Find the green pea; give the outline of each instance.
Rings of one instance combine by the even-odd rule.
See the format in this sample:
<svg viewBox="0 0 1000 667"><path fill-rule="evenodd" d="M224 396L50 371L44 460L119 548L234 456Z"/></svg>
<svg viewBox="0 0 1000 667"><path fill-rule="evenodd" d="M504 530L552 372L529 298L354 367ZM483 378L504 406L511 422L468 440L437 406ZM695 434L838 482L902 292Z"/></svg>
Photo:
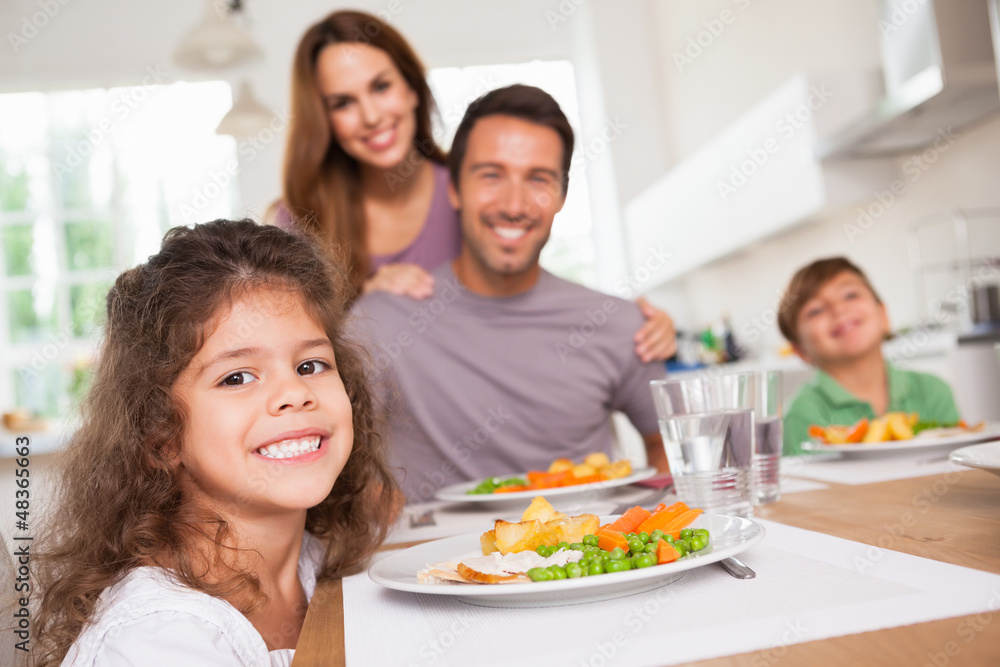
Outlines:
<svg viewBox="0 0 1000 667"><path fill-rule="evenodd" d="M682 541L677 541L672 544L673 548L677 551L680 557L685 556L689 550L687 549Z"/></svg>
<svg viewBox="0 0 1000 667"><path fill-rule="evenodd" d="M656 558L651 554L643 554L636 558L633 562L633 567L637 568L641 568L650 567L656 564Z"/></svg>
<svg viewBox="0 0 1000 667"><path fill-rule="evenodd" d="M657 543L659 540L664 538L664 533L659 529L655 529L650 536L650 542Z"/></svg>
<svg viewBox="0 0 1000 667"><path fill-rule="evenodd" d="M626 552L619 547L617 547L610 552L609 553L609 560L618 560L626 558Z"/></svg>
<svg viewBox="0 0 1000 667"><path fill-rule="evenodd" d="M588 546L597 547L599 542L599 538L596 535L590 534L583 536L583 543Z"/></svg>
<svg viewBox="0 0 1000 667"><path fill-rule="evenodd" d="M683 540L690 538L693 534L693 530L689 528L686 528L680 531L680 538Z"/></svg>
<svg viewBox="0 0 1000 667"><path fill-rule="evenodd" d="M645 553L650 554L656 554L658 550L658 543L649 543L645 549Z"/></svg>
<svg viewBox="0 0 1000 667"><path fill-rule="evenodd" d="M589 566L588 571L590 576L596 575L605 574L605 564L601 561L593 561Z"/></svg>
<svg viewBox="0 0 1000 667"><path fill-rule="evenodd" d="M536 552L540 557L546 558L551 555L551 553L548 546L544 545L540 545L536 548Z"/></svg>
<svg viewBox="0 0 1000 667"><path fill-rule="evenodd" d="M560 549L569 549L570 547L569 543L565 542L566 541L562 541L558 543L556 550L557 551Z"/></svg>
<svg viewBox="0 0 1000 667"><path fill-rule="evenodd" d="M705 544L701 537L697 536L693 536L690 540L691 551L699 551L705 548Z"/></svg>
<svg viewBox="0 0 1000 667"><path fill-rule="evenodd" d="M703 528L699 528L694 530L694 534L699 536L703 538L707 542L709 538L709 531Z"/></svg>
<svg viewBox="0 0 1000 667"><path fill-rule="evenodd" d="M572 550L578 551L582 551L584 549L585 545L584 543L580 542L578 543L572 543L569 548Z"/></svg>
<svg viewBox="0 0 1000 667"><path fill-rule="evenodd" d="M668 543L672 544L676 541L672 534L668 533L664 535L663 539L667 541Z"/></svg>
<svg viewBox="0 0 1000 667"><path fill-rule="evenodd" d="M606 566L606 572L617 572L624 571L630 569L628 561L624 559L614 559L609 562Z"/></svg>
<svg viewBox="0 0 1000 667"><path fill-rule="evenodd" d="M558 565L554 565L547 568L552 574L554 579L567 579L567 573L564 567Z"/></svg>
<svg viewBox="0 0 1000 667"><path fill-rule="evenodd" d="M535 582L549 581L553 579L553 575L548 569L540 567L528 569L526 574Z"/></svg>
<svg viewBox="0 0 1000 667"><path fill-rule="evenodd" d="M648 544L650 541L651 537L648 533L644 532L640 532L638 535L638 539L642 541L644 544Z"/></svg>
<svg viewBox="0 0 1000 667"><path fill-rule="evenodd" d="M646 545L639 538L635 538L628 542L629 549L632 553L636 553L642 551Z"/></svg>
<svg viewBox="0 0 1000 667"><path fill-rule="evenodd" d="M600 555L600 559L602 563L606 563L610 561L611 559L611 552L605 551L603 551Z"/></svg>
<svg viewBox="0 0 1000 667"><path fill-rule="evenodd" d="M567 578L578 578L582 576L583 567L579 563L575 563L571 562L565 566L564 570L566 574Z"/></svg>

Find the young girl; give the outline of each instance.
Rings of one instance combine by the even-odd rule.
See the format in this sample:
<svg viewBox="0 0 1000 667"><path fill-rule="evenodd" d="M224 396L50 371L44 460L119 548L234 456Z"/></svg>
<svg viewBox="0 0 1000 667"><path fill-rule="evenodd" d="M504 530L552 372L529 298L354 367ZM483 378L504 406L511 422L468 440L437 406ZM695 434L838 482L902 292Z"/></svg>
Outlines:
<svg viewBox="0 0 1000 667"><path fill-rule="evenodd" d="M433 140L432 115L435 105L423 67L414 50L396 30L373 15L354 11L336 11L310 27L302 37L295 52L292 76L291 120L283 173L283 201L276 206L272 220L281 227L302 226L347 247L352 282L359 293L380 290L422 299L434 292L430 270L458 256L461 240L459 217L447 199L448 175L445 153ZM671 357L675 349L674 324L668 315L640 298L638 302L647 321L634 337L636 352L644 362Z"/></svg>
<svg viewBox="0 0 1000 667"><path fill-rule="evenodd" d="M923 421L956 422L960 417L948 384L934 376L900 369L884 360L881 346L890 331L886 308L861 269L844 257L833 257L816 261L799 270L793 277L782 299L778 318L779 328L800 358L817 368L816 377L796 394L784 417L784 451L785 455L802 453L801 444L807 440L809 425L852 424L863 418L871 419L889 412L917 412Z"/></svg>
<svg viewBox="0 0 1000 667"><path fill-rule="evenodd" d="M395 484L387 469L359 352L344 340L342 327L349 287L312 240L269 226L222 220L169 231L158 254L120 276L108 295L106 332L94 383L84 407L82 425L70 445L40 579L44 597L38 619L39 665L254 665L288 665L317 579L356 573L383 540L391 519Z"/></svg>

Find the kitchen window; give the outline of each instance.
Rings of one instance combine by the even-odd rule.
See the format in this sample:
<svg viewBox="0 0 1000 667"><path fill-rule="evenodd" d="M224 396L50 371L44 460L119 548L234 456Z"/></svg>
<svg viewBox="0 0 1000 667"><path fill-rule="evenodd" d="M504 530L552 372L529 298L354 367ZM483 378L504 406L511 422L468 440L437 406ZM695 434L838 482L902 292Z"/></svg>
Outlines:
<svg viewBox="0 0 1000 667"><path fill-rule="evenodd" d="M225 81L0 95L0 212L0 346L4 351L0 364L0 407L6 411L16 405L47 417L66 417L85 391L104 316L105 295L119 273L155 253L167 228L200 220L230 216L238 201L235 177L219 185L209 175L226 172L226 165L236 159L236 140L213 133L217 122L231 106L231 89Z"/></svg>

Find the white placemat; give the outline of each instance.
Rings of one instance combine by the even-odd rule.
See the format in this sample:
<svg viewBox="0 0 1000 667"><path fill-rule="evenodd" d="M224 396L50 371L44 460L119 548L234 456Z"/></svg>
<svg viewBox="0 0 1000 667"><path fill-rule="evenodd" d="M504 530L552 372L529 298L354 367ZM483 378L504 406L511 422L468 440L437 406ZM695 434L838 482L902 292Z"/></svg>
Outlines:
<svg viewBox="0 0 1000 667"><path fill-rule="evenodd" d="M779 659L787 645L832 637L1000 609L1000 576L895 552L762 520L768 534L763 542L740 558L758 572L755 580L736 580L714 565L694 570L679 581L649 592L596 603L536 609L504 609L469 606L447 597L416 595L383 589L362 574L344 579L345 630L348 665L537 665L620 664L632 667L674 664L756 651ZM386 629L391 627L392 641L384 641Z"/></svg>
<svg viewBox="0 0 1000 667"><path fill-rule="evenodd" d="M858 485L941 474L957 470L966 469L948 461L948 452L925 452L877 458L838 458L825 455L783 458L781 472L783 476L802 478L849 485Z"/></svg>

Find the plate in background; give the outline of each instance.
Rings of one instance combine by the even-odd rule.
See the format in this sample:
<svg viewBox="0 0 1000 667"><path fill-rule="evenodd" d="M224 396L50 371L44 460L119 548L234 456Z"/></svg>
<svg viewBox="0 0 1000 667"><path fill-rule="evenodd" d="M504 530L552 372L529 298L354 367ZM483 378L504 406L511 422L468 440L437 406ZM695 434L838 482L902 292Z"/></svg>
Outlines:
<svg viewBox="0 0 1000 667"><path fill-rule="evenodd" d="M638 470L626 477L606 481L545 489L538 489L496 494L468 494L467 491L474 489L482 480L454 484L438 490L435 495L436 499L452 502L465 502L483 504L490 506L506 506L530 503L537 495L543 495L555 506L559 501L580 500L580 496L592 495L596 500L612 489L648 479L657 474L656 468L647 467ZM518 475L512 474L502 477L513 477Z"/></svg>
<svg viewBox="0 0 1000 667"><path fill-rule="evenodd" d="M950 460L961 465L985 470L1000 476L1000 442L990 442L981 444L963 447L954 451L950 455Z"/></svg>
<svg viewBox="0 0 1000 667"><path fill-rule="evenodd" d="M831 445L810 441L803 443L803 449L813 452L841 453L845 458L858 458L916 451L931 451L941 449L955 449L959 446L991 440L1000 439L1000 423L986 424L984 430L949 436L919 436L906 440L871 443L839 444Z"/></svg>

